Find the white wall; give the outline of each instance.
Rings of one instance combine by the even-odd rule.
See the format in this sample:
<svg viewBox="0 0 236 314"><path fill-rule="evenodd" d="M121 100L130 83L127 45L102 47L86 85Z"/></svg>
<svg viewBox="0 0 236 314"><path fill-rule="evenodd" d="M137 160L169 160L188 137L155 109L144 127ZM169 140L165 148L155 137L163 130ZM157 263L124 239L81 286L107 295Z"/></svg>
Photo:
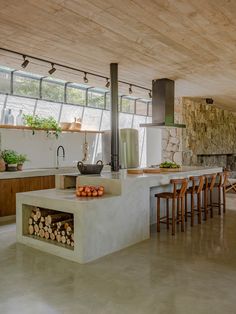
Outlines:
<svg viewBox="0 0 236 314"><path fill-rule="evenodd" d="M58 145L63 145L66 153L66 157L64 161L60 157L60 166L71 166L75 165L77 161L82 160L83 156L82 151L82 145L84 141L84 133L62 133L57 140L54 135L47 136L46 132L42 131L36 131L34 136L30 130L11 130L3 129L0 131L1 137L1 149L13 149L20 153L27 155L30 161L25 163L24 168L33 168L56 167L56 153ZM101 159L101 148L97 143L102 135L96 134L87 134L87 139L90 149L90 155L89 162L94 162ZM96 145L98 149L96 150Z"/></svg>
<svg viewBox="0 0 236 314"><path fill-rule="evenodd" d="M25 163L24 168L41 168L56 167L56 154L57 148L60 144L65 147L66 157L64 161L60 157L60 166L75 166L77 161L82 160L83 156L82 147L85 137L84 133L62 133L57 140L54 135L47 136L46 132L42 131L36 131L34 136L31 131L27 130L0 129L0 150L7 149L11 149L15 150L19 153L26 154L30 161ZM154 128L139 128L139 138L140 164L143 168L147 165L157 164L161 162L161 130ZM90 156L88 161L93 163L102 158L102 153L101 134L87 133L87 140L89 144L89 150Z"/></svg>

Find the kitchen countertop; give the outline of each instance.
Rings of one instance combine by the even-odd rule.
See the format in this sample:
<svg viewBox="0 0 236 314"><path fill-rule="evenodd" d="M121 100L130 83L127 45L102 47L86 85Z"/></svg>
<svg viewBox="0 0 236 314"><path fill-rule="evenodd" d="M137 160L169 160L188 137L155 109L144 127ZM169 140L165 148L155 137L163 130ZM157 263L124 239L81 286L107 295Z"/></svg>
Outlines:
<svg viewBox="0 0 236 314"><path fill-rule="evenodd" d="M21 178L30 177L47 176L59 174L68 173L77 173L79 176L79 172L76 167L60 167L59 169L55 168L46 168L30 169L26 169L21 171L7 172L9 171L1 172L0 173L0 180L3 179L8 179Z"/></svg>

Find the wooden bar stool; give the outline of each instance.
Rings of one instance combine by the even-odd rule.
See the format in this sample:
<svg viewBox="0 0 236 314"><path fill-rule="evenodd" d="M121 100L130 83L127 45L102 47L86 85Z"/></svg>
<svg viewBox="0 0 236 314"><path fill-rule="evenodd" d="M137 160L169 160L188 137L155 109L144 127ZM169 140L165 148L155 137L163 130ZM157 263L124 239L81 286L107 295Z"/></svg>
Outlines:
<svg viewBox="0 0 236 314"><path fill-rule="evenodd" d="M189 187L186 192L185 197L185 220L187 223L187 217L190 216L191 218L191 226L195 225L194 224L194 216L195 212L197 212L198 218L198 223L201 224L202 213L201 200L201 193L203 189L205 176L193 176L188 179L192 182L192 186ZM192 210L188 211L188 205L187 203L188 199L188 195L191 195L191 209ZM197 197L197 205L198 206L194 207L194 198L195 194Z"/></svg>
<svg viewBox="0 0 236 314"><path fill-rule="evenodd" d="M169 181L171 182L169 183L173 184L173 192L164 192L156 194L155 193L155 197L157 197L157 232L160 232L160 223L164 223L167 225L167 229L169 229L169 225L172 224L172 235L175 235L176 222L177 223L181 222L181 230L183 233L184 229L184 198L188 183L187 179L173 179ZM160 217L160 202L161 198L166 199L166 216ZM170 198L172 201L172 218L169 217L169 202ZM177 218L176 215L176 199L177 201ZM181 201L181 210L179 207Z"/></svg>
<svg viewBox="0 0 236 314"><path fill-rule="evenodd" d="M204 213L204 220L207 220L208 218L208 213L210 210L210 215L212 219L213 215L213 201L212 197L213 189L215 185L216 179L217 174L208 174L206 175L205 176L205 183L203 187L204 197L204 205L202 208L202 209ZM210 196L210 199L208 203L208 200L208 196Z"/></svg>
<svg viewBox="0 0 236 314"><path fill-rule="evenodd" d="M218 192L218 201L219 202L211 204L214 205L212 206L218 208L218 214L221 215L221 206L223 206L223 213L227 212L226 211L226 188L228 180L229 175L229 171L225 171L221 173L218 173L217 176L216 183L214 184L214 188L217 188ZM221 199L221 194L222 192L223 200L221 200ZM212 210L212 214L213 216L213 212Z"/></svg>

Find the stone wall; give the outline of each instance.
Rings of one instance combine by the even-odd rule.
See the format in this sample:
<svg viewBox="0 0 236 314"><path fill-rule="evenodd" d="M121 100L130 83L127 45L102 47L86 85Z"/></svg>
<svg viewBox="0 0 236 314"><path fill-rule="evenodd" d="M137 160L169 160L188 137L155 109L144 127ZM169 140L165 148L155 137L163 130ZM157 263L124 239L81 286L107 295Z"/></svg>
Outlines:
<svg viewBox="0 0 236 314"><path fill-rule="evenodd" d="M186 129L168 128L162 130L162 161L174 161L181 164L188 165L197 165L201 164L218 165L222 165L223 161L227 159L223 154L236 154L236 116L232 113L226 110L223 110L214 106L205 105L205 99L201 100L185 98L175 98L175 122L186 124ZM207 157L197 155L209 155Z"/></svg>
<svg viewBox="0 0 236 314"><path fill-rule="evenodd" d="M199 164L199 155L214 155L214 157L212 156L210 165L218 165L225 158L222 154L232 154L236 153L236 116L232 113L226 110L223 110L214 106L206 105L204 100L198 100L183 98L182 104L183 108L183 120L186 125L186 128L183 133L182 143L183 155L183 164L190 165L195 165ZM204 157L209 165L209 156Z"/></svg>
<svg viewBox="0 0 236 314"><path fill-rule="evenodd" d="M163 128L162 131L162 161L173 161L179 164L182 164L182 147L183 129L179 128L171 128L167 127L169 128ZM183 98L175 98L175 122L178 123L182 123L183 121L183 106L182 102Z"/></svg>

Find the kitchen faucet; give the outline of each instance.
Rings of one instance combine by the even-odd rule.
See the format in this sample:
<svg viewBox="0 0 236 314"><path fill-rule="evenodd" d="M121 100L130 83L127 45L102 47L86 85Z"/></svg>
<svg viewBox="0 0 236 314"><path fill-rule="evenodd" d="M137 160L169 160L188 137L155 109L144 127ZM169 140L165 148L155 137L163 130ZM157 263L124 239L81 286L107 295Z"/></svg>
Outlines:
<svg viewBox="0 0 236 314"><path fill-rule="evenodd" d="M59 157L62 157L64 161L65 157L65 150L63 146L61 144L59 147L58 145L57 152L57 167L56 167L58 170L59 166ZM62 156L59 155L60 149L62 150Z"/></svg>

